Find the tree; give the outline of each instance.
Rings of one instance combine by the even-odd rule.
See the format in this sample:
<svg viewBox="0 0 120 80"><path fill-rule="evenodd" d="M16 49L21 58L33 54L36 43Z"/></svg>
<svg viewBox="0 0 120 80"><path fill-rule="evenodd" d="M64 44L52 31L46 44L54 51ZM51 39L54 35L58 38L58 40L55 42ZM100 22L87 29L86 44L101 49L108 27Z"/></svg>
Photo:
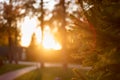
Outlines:
<svg viewBox="0 0 120 80"><path fill-rule="evenodd" d="M18 37L18 33L17 22L19 20L29 13L32 9L30 8L34 7L30 5L33 5L34 1L34 0L19 1L17 0L18 1L14 0L9 0L9 2L3 1L5 2L0 2L1 3L0 12L1 10L0 17L0 21L4 26L5 27L7 28L5 29L8 34L6 35L8 35L8 39L9 53L9 61L12 62L12 61L15 56L17 52L16 53L18 45L18 39L17 41ZM25 5L29 3L30 3L29 5ZM12 29L14 28L14 33ZM25 10L23 13L22 10Z"/></svg>
<svg viewBox="0 0 120 80"><path fill-rule="evenodd" d="M3 8L4 9L0 10L4 12L1 14L2 16L1 20L4 25L5 27L6 25L6 30L8 33L8 39L9 53L9 61L12 62L14 56L12 55L16 55L13 53L16 53L16 49L15 50L14 52L13 47L15 48L17 47L17 39L16 41L17 37L17 30L16 26L17 28L16 22L18 21L16 21L19 16L20 16L19 11L20 7L19 6L15 6L11 3L13 3L12 0L10 0L9 3L5 2L2 3ZM14 28L14 32L11 31L13 31L12 28ZM14 33L14 37L13 39L13 35Z"/></svg>
<svg viewBox="0 0 120 80"><path fill-rule="evenodd" d="M39 61L39 60L40 56L39 58L40 54L40 50L39 50L37 45L36 40L35 34L33 34L30 45L27 49L26 47L27 59L29 61Z"/></svg>
<svg viewBox="0 0 120 80"><path fill-rule="evenodd" d="M120 45L119 33L119 26L120 12L119 12L120 10L118 5L120 5L120 1L118 0L85 0L78 0L89 23L90 24L92 24L96 30L96 34L97 36L96 38L97 42L96 47L94 53L88 55L90 55L91 56L96 54L96 55L98 58L96 62L95 63L91 63L93 68L90 73L91 76L92 74L93 80L115 80L113 79L119 80L120 78L120 77L118 77L120 74L119 70L117 70L119 66L120 59L118 58L120 53L119 49ZM93 59L93 57L87 57L87 58L90 63Z"/></svg>

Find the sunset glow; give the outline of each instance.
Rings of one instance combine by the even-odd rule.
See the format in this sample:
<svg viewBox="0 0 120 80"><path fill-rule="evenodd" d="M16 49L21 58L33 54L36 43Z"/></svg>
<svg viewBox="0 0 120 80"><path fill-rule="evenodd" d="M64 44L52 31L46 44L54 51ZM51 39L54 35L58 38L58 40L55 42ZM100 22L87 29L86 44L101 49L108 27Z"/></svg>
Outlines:
<svg viewBox="0 0 120 80"><path fill-rule="evenodd" d="M61 45L55 40L53 34L52 36L51 31L49 27L50 26L46 26L44 30L43 44L43 47L47 49L52 49L57 50L61 49Z"/></svg>
<svg viewBox="0 0 120 80"><path fill-rule="evenodd" d="M38 20L35 18L24 17L26 18L24 20L22 24L21 22L21 42L20 42L22 46L27 47L30 45L31 40L33 33L35 33L36 39L38 46L41 44L42 44L45 49L46 49L60 50L62 48L60 44L58 44L60 43L56 41L54 35L53 35L49 26L45 26L44 29L44 33L43 31L44 35L43 33L44 37L43 35L43 42L42 39L42 32L40 27L38 27Z"/></svg>
<svg viewBox="0 0 120 80"><path fill-rule="evenodd" d="M36 21L38 21L34 18L30 19L31 18L27 16L27 18L26 16L24 20L22 24L21 22L21 45L25 47L28 47L31 41L31 38L36 26L37 26Z"/></svg>

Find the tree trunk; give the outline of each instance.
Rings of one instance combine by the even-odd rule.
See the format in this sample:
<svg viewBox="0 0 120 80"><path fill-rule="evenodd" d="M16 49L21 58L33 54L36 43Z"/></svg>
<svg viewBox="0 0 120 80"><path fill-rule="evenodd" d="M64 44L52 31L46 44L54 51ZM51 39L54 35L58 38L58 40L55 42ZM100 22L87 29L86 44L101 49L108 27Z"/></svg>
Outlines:
<svg viewBox="0 0 120 80"><path fill-rule="evenodd" d="M43 40L44 36L43 32L44 30L44 16L43 3L44 5L43 0L41 0L41 26L42 34L41 47L42 47ZM43 54L42 56L43 52L42 49L44 48L41 48L41 53L40 62L41 68L45 68L44 67Z"/></svg>
<svg viewBox="0 0 120 80"><path fill-rule="evenodd" d="M9 63L12 63L13 58L12 51L12 41L10 29L8 31L8 37L9 45L8 43L9 49L9 54L8 55L9 59Z"/></svg>
<svg viewBox="0 0 120 80"><path fill-rule="evenodd" d="M66 28L65 30L66 23L66 19L65 21L66 17L66 13L65 9L66 11L65 4L65 0L61 0L60 3L62 7L63 16L62 14L63 18L62 16L62 27L61 25L62 31L62 47L63 61L63 68L67 69L66 68L68 67L67 63L68 64L66 52L66 40L64 40L66 37Z"/></svg>

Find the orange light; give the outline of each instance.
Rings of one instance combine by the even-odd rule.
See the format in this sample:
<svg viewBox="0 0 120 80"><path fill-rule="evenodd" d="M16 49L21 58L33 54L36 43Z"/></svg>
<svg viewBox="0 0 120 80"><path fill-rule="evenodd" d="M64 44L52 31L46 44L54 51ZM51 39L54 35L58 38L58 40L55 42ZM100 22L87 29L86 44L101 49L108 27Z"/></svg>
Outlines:
<svg viewBox="0 0 120 80"><path fill-rule="evenodd" d="M30 18L27 16L26 16L22 24L21 25L21 42L20 42L22 46L27 47L30 45L31 40L33 33L35 33L36 39L38 46L41 44L42 44L45 49L46 49L60 50L62 48L60 44L58 44L60 43L56 41L54 35L53 35L49 26L45 26L43 33L44 33L43 36L43 41L41 41L42 39L42 32L40 27L37 27L38 23L38 19L37 21L36 17Z"/></svg>
<svg viewBox="0 0 120 80"><path fill-rule="evenodd" d="M46 26L44 30L44 32L43 43L42 43L44 48L49 49L60 50L62 48L60 44L57 42L52 34L50 29L49 26Z"/></svg>

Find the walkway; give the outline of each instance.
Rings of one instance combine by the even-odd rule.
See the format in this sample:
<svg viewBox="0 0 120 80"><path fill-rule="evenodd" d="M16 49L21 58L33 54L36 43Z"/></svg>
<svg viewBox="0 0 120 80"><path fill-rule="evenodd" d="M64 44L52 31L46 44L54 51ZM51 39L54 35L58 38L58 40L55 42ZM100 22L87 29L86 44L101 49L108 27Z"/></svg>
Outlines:
<svg viewBox="0 0 120 80"><path fill-rule="evenodd" d="M38 67L34 66L30 66L32 67L29 67L21 69L14 71L6 73L2 75L0 75L0 80L14 80L15 78L20 76L26 73L36 69Z"/></svg>
<svg viewBox="0 0 120 80"><path fill-rule="evenodd" d="M92 68L90 67L85 67L81 65L75 64L68 64L68 67L71 68L77 68L89 70ZM64 66L60 63L45 63L44 66L47 67L61 67ZM24 62L20 61L19 64L30 65L34 65L40 67L39 63L37 62Z"/></svg>

